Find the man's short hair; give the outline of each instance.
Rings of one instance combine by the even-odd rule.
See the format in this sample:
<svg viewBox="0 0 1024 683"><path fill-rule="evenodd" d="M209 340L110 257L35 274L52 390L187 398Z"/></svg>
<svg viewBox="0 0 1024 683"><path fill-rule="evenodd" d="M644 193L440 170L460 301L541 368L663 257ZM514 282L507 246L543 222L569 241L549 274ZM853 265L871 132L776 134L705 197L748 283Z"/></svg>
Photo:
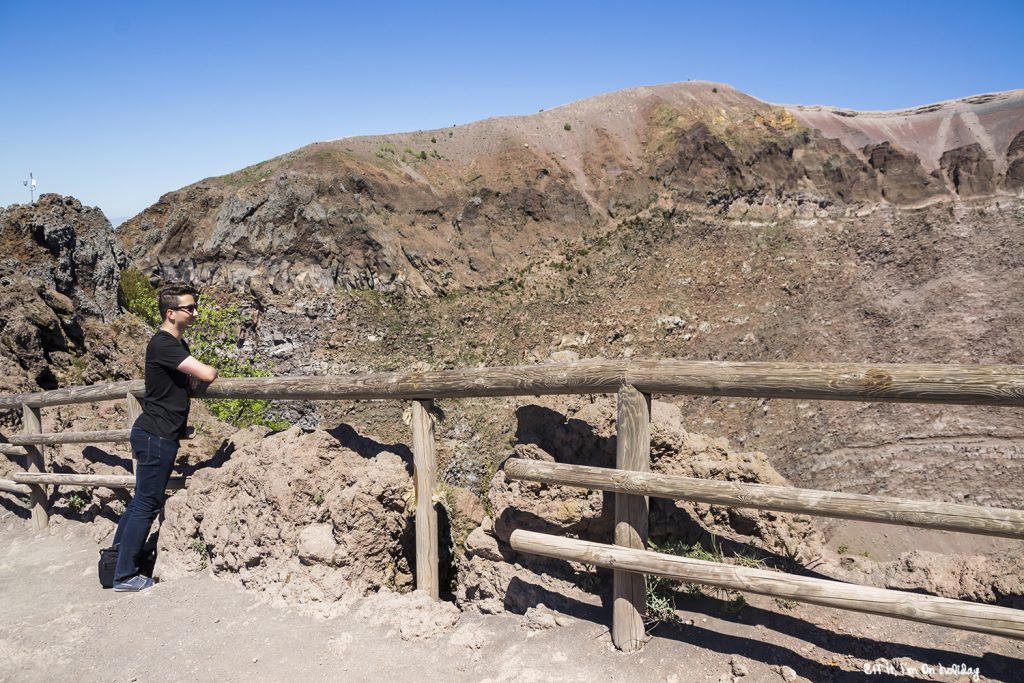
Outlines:
<svg viewBox="0 0 1024 683"><path fill-rule="evenodd" d="M181 283L164 286L157 293L158 304L161 321L165 320L167 311L177 307L179 297L186 295L191 295L198 303L199 295L196 289L189 285Z"/></svg>

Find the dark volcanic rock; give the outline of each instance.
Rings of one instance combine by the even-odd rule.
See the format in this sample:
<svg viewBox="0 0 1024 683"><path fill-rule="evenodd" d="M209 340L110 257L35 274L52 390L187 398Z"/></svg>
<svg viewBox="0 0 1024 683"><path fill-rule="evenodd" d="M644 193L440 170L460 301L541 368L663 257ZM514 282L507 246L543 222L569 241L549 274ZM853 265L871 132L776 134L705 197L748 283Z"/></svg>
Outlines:
<svg viewBox="0 0 1024 683"><path fill-rule="evenodd" d="M941 182L936 178L926 172L916 155L904 151L888 142L866 146L863 151L871 167L879 172L882 197L895 204L913 204L946 194Z"/></svg>
<svg viewBox="0 0 1024 683"><path fill-rule="evenodd" d="M995 174L992 160L988 158L978 143L968 145L946 151L941 157L940 166L944 175L953 185L958 195L965 196L990 194L995 191Z"/></svg>
<svg viewBox="0 0 1024 683"><path fill-rule="evenodd" d="M1007 154L1007 168L1005 184L1007 189L1017 189L1024 188L1024 129L1016 135L1009 146Z"/></svg>
<svg viewBox="0 0 1024 683"><path fill-rule="evenodd" d="M665 186L683 190L693 198L701 198L708 193L731 192L747 186L744 172L737 157L726 143L719 137L715 135L701 122L691 128L678 134L671 155L655 168L654 178L661 181Z"/></svg>
<svg viewBox="0 0 1024 683"><path fill-rule="evenodd" d="M99 209L83 207L77 199L44 193L35 205L14 205L0 210L0 302L6 313L0 317L0 353L4 358L4 383L6 390L51 389L66 383L71 372L75 381L95 381L125 372L120 362L113 360L118 354L116 336L105 324L119 317L118 289L120 273L129 263L109 223ZM91 345L97 353L83 355Z"/></svg>
<svg viewBox="0 0 1024 683"><path fill-rule="evenodd" d="M10 267L25 275L39 287L56 291L71 299L79 311L108 322L119 314L118 289L120 271L128 266L128 261L107 219L99 209L83 206L76 198L47 193L42 195L35 205L13 205L0 211L0 238L5 244L15 239L24 242L0 260L0 264Z"/></svg>

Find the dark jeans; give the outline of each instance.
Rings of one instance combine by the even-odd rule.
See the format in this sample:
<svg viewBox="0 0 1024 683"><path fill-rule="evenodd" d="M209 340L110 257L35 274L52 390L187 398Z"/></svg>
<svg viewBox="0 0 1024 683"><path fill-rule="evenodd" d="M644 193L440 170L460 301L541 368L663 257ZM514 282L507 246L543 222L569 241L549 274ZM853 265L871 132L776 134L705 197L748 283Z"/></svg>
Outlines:
<svg viewBox="0 0 1024 683"><path fill-rule="evenodd" d="M139 428L132 428L129 444L136 459L136 485L134 494L119 522L114 539L114 545L120 544L114 578L114 582L122 582L139 574L138 561L153 521L163 508L166 489L180 444L178 440L164 438L149 433Z"/></svg>

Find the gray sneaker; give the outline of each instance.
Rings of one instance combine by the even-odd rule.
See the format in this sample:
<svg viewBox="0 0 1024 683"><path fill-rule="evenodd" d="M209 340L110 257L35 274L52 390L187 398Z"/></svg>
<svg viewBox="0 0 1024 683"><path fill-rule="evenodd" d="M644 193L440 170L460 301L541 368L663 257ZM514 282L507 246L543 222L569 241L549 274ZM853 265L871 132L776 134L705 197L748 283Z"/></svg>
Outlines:
<svg viewBox="0 0 1024 683"><path fill-rule="evenodd" d="M138 592L149 588L153 586L154 582L152 578L141 575L137 575L125 581L121 582L115 582L113 588L114 592Z"/></svg>

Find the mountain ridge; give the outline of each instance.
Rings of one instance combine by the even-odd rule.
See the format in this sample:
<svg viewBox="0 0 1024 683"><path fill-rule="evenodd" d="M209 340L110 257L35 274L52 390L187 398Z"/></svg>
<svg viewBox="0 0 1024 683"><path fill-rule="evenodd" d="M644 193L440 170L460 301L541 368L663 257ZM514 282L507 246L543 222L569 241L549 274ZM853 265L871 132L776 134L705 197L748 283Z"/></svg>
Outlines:
<svg viewBox="0 0 1024 683"><path fill-rule="evenodd" d="M127 249L157 277L200 278L240 292L266 281L327 291L339 286L440 294L462 287L488 286L513 276L534 253L579 237L593 240L618 221L657 207L704 206L732 215L768 218L804 213L855 213L870 205L917 206L975 196L1014 196L1024 188L1024 98L1018 94L911 114L925 124L907 129L919 138L942 127L935 112L946 111L949 131L964 129L958 149L943 150L931 171L920 160L929 145L856 128L871 118L780 108L723 85L691 82L618 91L526 116L494 118L446 129L318 142L224 176L208 178L169 194L118 229ZM814 115L822 126L842 127L834 139L800 122ZM960 125L966 111L978 119L973 128ZM271 254L290 256L284 266Z"/></svg>

